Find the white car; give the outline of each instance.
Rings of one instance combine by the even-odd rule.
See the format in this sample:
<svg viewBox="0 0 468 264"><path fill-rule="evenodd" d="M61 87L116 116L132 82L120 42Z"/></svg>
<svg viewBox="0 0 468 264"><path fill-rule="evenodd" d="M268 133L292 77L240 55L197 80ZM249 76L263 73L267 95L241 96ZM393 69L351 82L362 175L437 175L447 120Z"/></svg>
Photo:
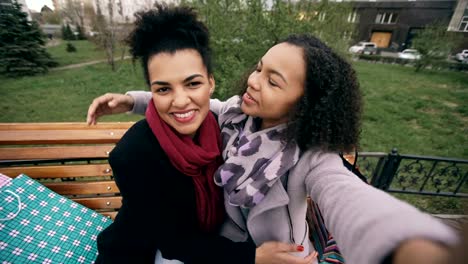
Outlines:
<svg viewBox="0 0 468 264"><path fill-rule="evenodd" d="M417 60L421 59L421 55L417 50L413 49L406 49L398 53L398 58L406 59L411 60Z"/></svg>
<svg viewBox="0 0 468 264"><path fill-rule="evenodd" d="M367 55L377 54L377 44L372 42L360 42L355 45L351 46L348 51L351 53L360 54L369 54Z"/></svg>
<svg viewBox="0 0 468 264"><path fill-rule="evenodd" d="M460 62L467 63L468 63L468 49L463 50L462 52L458 53L455 55L455 59Z"/></svg>

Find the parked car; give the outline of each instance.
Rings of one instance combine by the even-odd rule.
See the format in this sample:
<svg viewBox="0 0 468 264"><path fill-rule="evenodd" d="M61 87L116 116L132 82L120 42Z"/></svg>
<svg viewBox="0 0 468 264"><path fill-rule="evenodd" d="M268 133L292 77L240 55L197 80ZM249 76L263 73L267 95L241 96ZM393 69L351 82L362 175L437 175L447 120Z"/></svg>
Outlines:
<svg viewBox="0 0 468 264"><path fill-rule="evenodd" d="M467 63L468 63L468 49L464 49L462 52L458 53L455 55L455 59L460 62Z"/></svg>
<svg viewBox="0 0 468 264"><path fill-rule="evenodd" d="M377 54L377 44L372 42L360 42L350 47L349 50L350 53L360 54L364 54L369 55Z"/></svg>
<svg viewBox="0 0 468 264"><path fill-rule="evenodd" d="M417 50L413 49L406 49L398 53L398 58L413 60L417 60L421 59L421 55Z"/></svg>

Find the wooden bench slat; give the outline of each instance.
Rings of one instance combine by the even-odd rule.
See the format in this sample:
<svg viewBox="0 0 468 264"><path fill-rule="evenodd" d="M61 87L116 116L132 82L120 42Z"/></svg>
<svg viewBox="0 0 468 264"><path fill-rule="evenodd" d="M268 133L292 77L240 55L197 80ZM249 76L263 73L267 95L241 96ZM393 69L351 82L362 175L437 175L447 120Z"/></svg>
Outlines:
<svg viewBox="0 0 468 264"><path fill-rule="evenodd" d="M101 145L97 146L96 145L92 146L74 146L52 147L36 147L0 148L0 160L23 160L46 159L60 159L83 158L107 158L109 153L114 147L114 145Z"/></svg>
<svg viewBox="0 0 468 264"><path fill-rule="evenodd" d="M111 180L112 172L110 166L107 162L108 155L115 145L135 122L102 122L97 125L89 126L83 122L73 122L61 123L0 123L0 173L13 178L23 173L34 179L38 179L43 184L58 194L63 195L113 220L122 204L120 192L115 182ZM61 181L57 178L72 179L68 181L64 180Z"/></svg>
<svg viewBox="0 0 468 264"><path fill-rule="evenodd" d="M110 219L114 220L118 212L112 211L114 212L100 212L101 214L105 216L110 218Z"/></svg>
<svg viewBox="0 0 468 264"><path fill-rule="evenodd" d="M106 163L102 164L94 164L72 165L37 166L0 167L0 172L8 176L13 178L17 176L22 173L27 175L32 178L40 179L41 178L58 178L81 177L108 176L112 176L112 171L110 165Z"/></svg>
<svg viewBox="0 0 468 264"><path fill-rule="evenodd" d="M113 196L115 197L104 197L82 198L77 198L71 199L74 201L94 210L99 209L118 209L122 206L121 197Z"/></svg>
<svg viewBox="0 0 468 264"><path fill-rule="evenodd" d="M43 184L52 190L63 195L80 195L101 194L108 194L119 193L119 190L117 186L114 181L85 182L83 181L77 181L73 182L67 182L47 183Z"/></svg>
<svg viewBox="0 0 468 264"><path fill-rule="evenodd" d="M22 130L18 131L6 130L0 130L0 144L8 145L9 144L63 144L85 144L108 143L117 143L126 131L126 129L107 129L73 130L69 130Z"/></svg>
<svg viewBox="0 0 468 264"><path fill-rule="evenodd" d="M127 129L131 127L135 122L101 122L96 125L89 126L84 122L51 122L49 123L0 123L0 130L15 130L13 131L22 130L65 130L69 129L73 130L80 129L87 129L85 130L94 129Z"/></svg>

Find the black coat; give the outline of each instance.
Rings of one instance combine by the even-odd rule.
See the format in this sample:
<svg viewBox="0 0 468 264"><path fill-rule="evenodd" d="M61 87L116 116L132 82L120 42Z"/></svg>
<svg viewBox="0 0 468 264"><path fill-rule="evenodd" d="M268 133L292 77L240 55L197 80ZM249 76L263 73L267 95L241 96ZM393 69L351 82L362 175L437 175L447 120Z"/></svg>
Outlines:
<svg viewBox="0 0 468 264"><path fill-rule="evenodd" d="M185 263L234 263L232 264L254 263L255 253L255 246L251 243L235 243L221 236L205 234L200 231L197 224L197 214L194 187L192 178L181 173L172 165L150 128L146 120L141 120L131 127L119 142L110 154L109 161L117 184L122 194L122 206L113 223L99 234L97 240L99 255L95 263L154 263L156 250L160 249L164 257L168 259L178 259Z"/></svg>

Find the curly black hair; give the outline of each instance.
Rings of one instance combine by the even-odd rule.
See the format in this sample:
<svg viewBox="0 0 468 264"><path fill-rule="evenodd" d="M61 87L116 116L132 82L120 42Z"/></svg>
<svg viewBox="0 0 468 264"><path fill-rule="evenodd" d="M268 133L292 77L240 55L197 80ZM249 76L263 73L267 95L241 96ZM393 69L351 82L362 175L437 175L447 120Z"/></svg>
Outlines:
<svg viewBox="0 0 468 264"><path fill-rule="evenodd" d="M212 53L209 41L209 32L205 24L198 19L197 14L193 8L185 6L169 6L163 3L156 3L155 8L148 11L143 11L135 13L135 27L129 35L126 40L130 47L130 52L133 56L133 60L141 59L145 79L148 85L150 84L148 68L147 64L150 57L156 54L163 52L174 53L179 50L188 49L194 49L198 51L207 70L208 75L212 75Z"/></svg>
<svg viewBox="0 0 468 264"><path fill-rule="evenodd" d="M302 151L312 148L318 148L328 151L351 152L357 149L361 130L362 98L355 72L349 63L339 56L329 47L317 38L310 35L291 35L279 43L287 43L299 47L303 50L303 57L306 64L306 75L304 87L304 94L291 112L288 129L288 139L296 141Z"/></svg>
<svg viewBox="0 0 468 264"><path fill-rule="evenodd" d="M287 43L303 49L303 56L306 66L306 76L304 86L304 94L289 113L288 128L283 141L295 141L303 152L311 148L318 148L325 151L334 151L346 153L356 151L359 146L359 138L361 130L362 98L355 72L349 63L339 56L329 47L317 38L310 35L305 34L301 35L291 35L278 43ZM254 64L238 83L238 90L241 96L247 90L248 76L258 67Z"/></svg>

